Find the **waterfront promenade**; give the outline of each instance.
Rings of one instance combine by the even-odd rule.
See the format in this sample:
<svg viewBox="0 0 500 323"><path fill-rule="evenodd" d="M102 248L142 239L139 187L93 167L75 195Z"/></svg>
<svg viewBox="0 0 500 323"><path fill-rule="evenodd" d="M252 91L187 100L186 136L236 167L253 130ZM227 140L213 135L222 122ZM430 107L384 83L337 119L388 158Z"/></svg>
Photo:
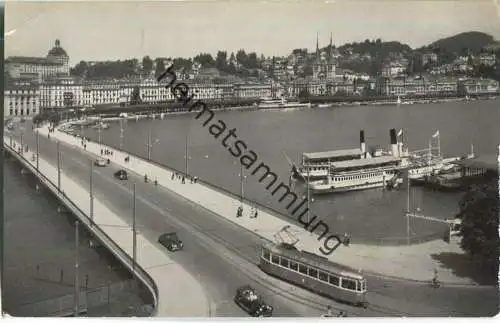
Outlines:
<svg viewBox="0 0 500 323"><path fill-rule="evenodd" d="M205 317L210 316L210 304L200 283L179 265L174 262L160 245L152 243L141 235L139 227L137 235L137 263L156 283L158 291L158 306L156 310L156 316L163 317ZM131 226L105 206L100 197L94 197L93 210L95 224L109 236L123 250L132 257L133 253L133 232ZM74 181L65 173L61 171L61 190L65 195L69 199L86 214L90 215L90 206L89 191ZM53 183L57 186L58 179L57 168L42 158L39 158L39 171L43 174ZM36 168L36 162L31 159L33 150L23 152L23 158ZM10 145L9 138L4 138L5 145ZM20 146L19 142L13 141L16 145L16 149Z"/></svg>
<svg viewBox="0 0 500 323"><path fill-rule="evenodd" d="M244 217L236 218L236 210L240 204L239 200L208 187L200 183L194 184L187 180L184 185L179 179L172 179L172 172L165 168L157 166L142 159L131 156L129 161L125 162L126 154L109 147L92 142L88 142L86 148L87 152L100 155L100 149L107 149L113 151L113 156L107 156L117 165L134 172L141 176L147 174L153 186L153 180L157 178L158 184L174 192L216 214L270 241L274 241L273 235L285 225L290 225L290 231L294 232L300 240L297 244L298 248L319 254L322 243L317 241L317 237L304 230L291 218L291 223L272 215L268 211L259 209L258 218L250 218L250 211L253 205L244 204ZM368 273L387 278L409 280L417 282L429 282L433 275L434 268L438 270L439 278L443 283L461 285L470 285L474 284L472 279L465 274L457 275L454 270L443 266L437 259L442 255L464 255L462 251L456 242L448 244L440 240L416 245L392 246L377 246L356 244L354 235L352 244L348 247L341 246L332 255L328 256L330 260ZM81 139L66 134L61 131L57 131L50 136L82 149ZM39 129L41 135L47 136L48 128L44 127ZM457 264L463 272L467 272L466 263Z"/></svg>

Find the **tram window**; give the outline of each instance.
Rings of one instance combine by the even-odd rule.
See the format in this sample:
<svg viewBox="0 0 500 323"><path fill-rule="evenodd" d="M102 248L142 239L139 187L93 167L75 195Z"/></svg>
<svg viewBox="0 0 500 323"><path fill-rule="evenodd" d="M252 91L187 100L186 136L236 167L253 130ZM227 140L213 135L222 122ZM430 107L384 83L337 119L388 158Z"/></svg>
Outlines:
<svg viewBox="0 0 500 323"><path fill-rule="evenodd" d="M317 278L318 274L318 271L316 269L310 268L309 269L309 274L307 274L311 277Z"/></svg>
<svg viewBox="0 0 500 323"><path fill-rule="evenodd" d="M339 279L338 277L333 275L329 275L329 283L336 286L339 286Z"/></svg>
<svg viewBox="0 0 500 323"><path fill-rule="evenodd" d="M299 265L299 272L303 274L306 274L307 276L307 266L300 264Z"/></svg>
<svg viewBox="0 0 500 323"><path fill-rule="evenodd" d="M288 268L289 263L288 259L284 258L281 258L280 261L280 265L284 267Z"/></svg>
<svg viewBox="0 0 500 323"><path fill-rule="evenodd" d="M356 282L353 280L346 278L342 278L342 287L348 289L352 290L356 290Z"/></svg>
<svg viewBox="0 0 500 323"><path fill-rule="evenodd" d="M323 281L328 282L328 274L324 272L320 271L319 272L318 276L319 280Z"/></svg>
<svg viewBox="0 0 500 323"><path fill-rule="evenodd" d="M272 263L277 264L279 264L279 256L275 255L272 255Z"/></svg>
<svg viewBox="0 0 500 323"><path fill-rule="evenodd" d="M290 261L290 269L295 270L293 271L298 271L298 264L296 262Z"/></svg>
<svg viewBox="0 0 500 323"><path fill-rule="evenodd" d="M264 259L269 260L270 258L270 252L268 250L264 249L263 251L263 255Z"/></svg>

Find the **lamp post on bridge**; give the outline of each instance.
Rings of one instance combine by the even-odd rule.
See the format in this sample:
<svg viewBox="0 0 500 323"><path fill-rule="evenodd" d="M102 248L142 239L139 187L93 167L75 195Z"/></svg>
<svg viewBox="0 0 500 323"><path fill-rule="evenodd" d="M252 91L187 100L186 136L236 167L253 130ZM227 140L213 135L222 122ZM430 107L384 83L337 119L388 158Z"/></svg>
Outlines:
<svg viewBox="0 0 500 323"><path fill-rule="evenodd" d="M75 261L74 268L75 266L74 285L74 316L77 317L79 316L80 305L80 301L79 296L80 296L79 277L79 222L75 220Z"/></svg>
<svg viewBox="0 0 500 323"><path fill-rule="evenodd" d="M60 192L61 188L61 162L60 147L60 143L58 140L56 145L57 147L57 165L58 183L58 189Z"/></svg>
<svg viewBox="0 0 500 323"><path fill-rule="evenodd" d="M39 133L40 132L36 131L36 169L39 170Z"/></svg>
<svg viewBox="0 0 500 323"><path fill-rule="evenodd" d="M133 224L132 228L133 238L133 273L135 276L135 271L137 259L137 239L136 218L136 185L137 184L133 183Z"/></svg>
<svg viewBox="0 0 500 323"><path fill-rule="evenodd" d="M90 165L90 169L89 188L90 208L90 214L91 226L93 226L94 222L94 206L93 187L93 164L92 160L89 160Z"/></svg>
<svg viewBox="0 0 500 323"><path fill-rule="evenodd" d="M22 130L20 133L20 138L21 150L21 154L24 154L24 149L23 138L24 134Z"/></svg>

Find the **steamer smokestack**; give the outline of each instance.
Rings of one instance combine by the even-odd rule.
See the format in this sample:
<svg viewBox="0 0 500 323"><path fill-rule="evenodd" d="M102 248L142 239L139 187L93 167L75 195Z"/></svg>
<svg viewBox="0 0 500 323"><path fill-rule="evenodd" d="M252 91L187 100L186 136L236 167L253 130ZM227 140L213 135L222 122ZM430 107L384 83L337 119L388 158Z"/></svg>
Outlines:
<svg viewBox="0 0 500 323"><path fill-rule="evenodd" d="M360 130L360 147L362 154L363 158L366 158L366 146L365 141L364 130Z"/></svg>
<svg viewBox="0 0 500 323"><path fill-rule="evenodd" d="M391 130L390 128L390 139L391 143L392 155L395 157L400 157L399 154L398 142L397 141L396 131L393 127Z"/></svg>

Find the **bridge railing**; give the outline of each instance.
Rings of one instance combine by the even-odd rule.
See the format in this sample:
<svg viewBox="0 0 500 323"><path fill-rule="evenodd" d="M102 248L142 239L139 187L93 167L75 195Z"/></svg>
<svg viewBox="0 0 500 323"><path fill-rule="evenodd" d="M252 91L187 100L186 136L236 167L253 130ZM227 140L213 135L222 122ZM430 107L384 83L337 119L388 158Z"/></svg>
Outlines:
<svg viewBox="0 0 500 323"><path fill-rule="evenodd" d="M56 185L35 167L22 155L18 153L4 141L4 146L12 155L17 157L24 165L26 167L41 180L43 184L52 191L54 195L58 196L61 201L67 206L102 244L108 246L110 251L137 277L141 280L144 285L149 289L153 297L153 306L154 310L153 317L158 307L158 288L155 282L147 272L137 263L134 264L134 259L126 252L107 234L86 215L74 202L67 198L64 192L60 191Z"/></svg>

